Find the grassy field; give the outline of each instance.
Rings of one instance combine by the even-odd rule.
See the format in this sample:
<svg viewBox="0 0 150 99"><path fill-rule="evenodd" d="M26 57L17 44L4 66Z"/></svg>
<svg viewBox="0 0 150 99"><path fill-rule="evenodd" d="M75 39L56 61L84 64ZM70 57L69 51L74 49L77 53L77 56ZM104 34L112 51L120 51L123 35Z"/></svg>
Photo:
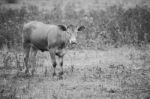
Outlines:
<svg viewBox="0 0 150 99"><path fill-rule="evenodd" d="M1 55L1 67L0 71L1 71L0 85L1 99L150 99L149 92L150 73L149 68L150 62L149 58L150 56L149 47L146 49L141 49L133 47L123 47L116 49L111 49L106 51L94 50L70 50L66 55L64 61L64 80L59 80L56 78L52 78L52 68L49 55L46 52L44 53L39 52L36 58L37 59L36 74L32 77L28 77L24 76L24 73L19 72L16 66L16 59L14 53L10 52L6 56L4 51ZM3 59L2 54L8 58L7 63L8 66L2 66L6 65L6 61L2 61ZM21 67L23 57L17 54L20 62ZM59 65L57 68L57 72L59 72Z"/></svg>
<svg viewBox="0 0 150 99"><path fill-rule="evenodd" d="M150 21L149 19L150 15L149 0L85 0L61 0L20 0L16 3L7 3L3 1L12 1L10 0L1 0L0 3L0 74L0 99L150 99L150 45L147 44L150 42L150 35L149 31ZM64 74L63 80L58 79L57 77L53 78L52 73L53 70L50 57L48 52L38 52L36 59L36 71L34 76L26 76L24 73L24 69L21 36L23 24L32 20L36 20L52 24L74 24L85 25L86 29L83 33L79 34L77 39L79 43L75 49L69 50L64 59ZM4 46L8 46L8 48L13 50L6 50ZM57 65L57 73L61 68ZM101 10L99 9L106 9L107 10ZM127 10L126 8L132 8Z"/></svg>

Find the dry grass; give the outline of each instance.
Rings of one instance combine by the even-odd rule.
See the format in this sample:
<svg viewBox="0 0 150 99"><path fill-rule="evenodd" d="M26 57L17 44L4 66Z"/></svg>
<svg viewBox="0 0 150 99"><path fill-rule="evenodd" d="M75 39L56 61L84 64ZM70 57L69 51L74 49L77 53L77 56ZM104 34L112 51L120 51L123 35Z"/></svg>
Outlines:
<svg viewBox="0 0 150 99"><path fill-rule="evenodd" d="M21 52L4 50L0 52L0 99L150 99L150 71L149 67L150 63L150 48L148 45L147 49L141 49L133 47L125 47L115 49L112 48L106 51L96 50L73 50L69 51L65 57L64 62L64 75L63 80L59 80L56 78L52 79L52 68L50 58L47 52L43 53L39 52L37 56L37 61L36 72L33 77L28 77L22 72L19 71L24 69L23 60L23 56ZM94 1L88 0L85 4L85 0L66 0L62 2L59 0L42 0L34 0L23 0L17 4L2 4L1 7L4 6L13 8L18 8L24 5L36 4L39 10L45 8L51 10L55 4L60 3L62 8L69 2L76 3L73 9L78 10L77 8L85 9L85 11L90 10L90 8L96 7L100 9L114 4L123 4L132 7L138 3L140 4L142 0L126 0L124 3L124 0L92 0ZM9 32L7 28L5 32L0 32L5 34ZM97 21L100 16L97 16L96 22L101 22L101 20ZM60 15L59 10L58 12L56 8L56 13L53 13ZM8 25L5 27L11 27L8 21ZM57 68L57 72L59 72L59 65ZM15 28L19 29L17 24ZM13 33L21 33L16 31ZM87 45L86 41L83 45ZM102 45L98 41L98 44ZM20 39L20 37L16 36L17 37ZM96 32L95 30L92 32ZM10 33L12 34L12 30ZM102 40L98 38L100 41ZM34 13L34 7L33 10Z"/></svg>
<svg viewBox="0 0 150 99"><path fill-rule="evenodd" d="M1 73L0 94L2 98L13 99L101 99L149 99L150 82L149 67L149 48L144 50L135 48L123 47L124 48L112 49L106 51L84 50L69 51L64 60L64 80L52 79L51 74L52 68L49 55L48 56L46 52L44 53L39 52L37 56L37 66L35 75L32 77L27 77L22 73L17 68L18 61L20 61L19 66L22 66L21 58L17 60L17 58L13 52L1 52L1 59L3 59L2 55L12 57L8 59L5 56L6 64L3 60L3 64L0 69ZM59 72L59 65L56 70Z"/></svg>

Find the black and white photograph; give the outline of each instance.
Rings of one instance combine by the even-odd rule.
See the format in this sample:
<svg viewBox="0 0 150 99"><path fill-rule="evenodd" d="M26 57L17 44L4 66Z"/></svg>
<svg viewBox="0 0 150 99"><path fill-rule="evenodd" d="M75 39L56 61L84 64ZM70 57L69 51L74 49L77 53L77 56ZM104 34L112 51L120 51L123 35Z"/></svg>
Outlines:
<svg viewBox="0 0 150 99"><path fill-rule="evenodd" d="M0 0L0 99L150 99L150 0Z"/></svg>

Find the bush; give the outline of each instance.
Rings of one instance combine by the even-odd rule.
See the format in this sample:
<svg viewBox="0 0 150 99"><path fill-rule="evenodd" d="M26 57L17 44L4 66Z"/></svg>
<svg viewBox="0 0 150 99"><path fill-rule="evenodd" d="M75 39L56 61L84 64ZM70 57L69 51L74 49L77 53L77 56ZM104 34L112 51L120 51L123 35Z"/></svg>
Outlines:
<svg viewBox="0 0 150 99"><path fill-rule="evenodd" d="M7 3L18 3L18 0L6 0Z"/></svg>

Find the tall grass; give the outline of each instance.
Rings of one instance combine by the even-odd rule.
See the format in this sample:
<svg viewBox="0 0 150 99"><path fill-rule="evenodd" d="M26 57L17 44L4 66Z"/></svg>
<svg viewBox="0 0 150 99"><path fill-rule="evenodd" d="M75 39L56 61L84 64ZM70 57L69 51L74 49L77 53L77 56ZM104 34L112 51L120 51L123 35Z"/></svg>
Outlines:
<svg viewBox="0 0 150 99"><path fill-rule="evenodd" d="M45 23L56 24L66 24L66 25L70 24L81 25L81 24L86 26L86 30L84 32L80 33L78 37L79 43L77 47L77 48L81 49L82 48L90 48L95 49L104 47L108 46L112 46L119 47L126 44L138 45L149 42L150 34L149 36L150 26L150 9L146 6L136 6L135 8L125 9L120 5L121 6L116 6L116 5L108 7L107 8L106 10L94 9L92 9L87 12L84 10L76 11L76 8L74 4L70 3L68 3L63 10L61 7L61 4L56 4L52 10L39 10L37 6L35 6L31 5L26 7L22 7L21 9L7 9L1 8L0 11L0 47L1 47L5 44L7 44L9 48L16 48L16 45L20 50L22 43L21 41L22 29L23 24L32 20L36 20L41 21Z"/></svg>

